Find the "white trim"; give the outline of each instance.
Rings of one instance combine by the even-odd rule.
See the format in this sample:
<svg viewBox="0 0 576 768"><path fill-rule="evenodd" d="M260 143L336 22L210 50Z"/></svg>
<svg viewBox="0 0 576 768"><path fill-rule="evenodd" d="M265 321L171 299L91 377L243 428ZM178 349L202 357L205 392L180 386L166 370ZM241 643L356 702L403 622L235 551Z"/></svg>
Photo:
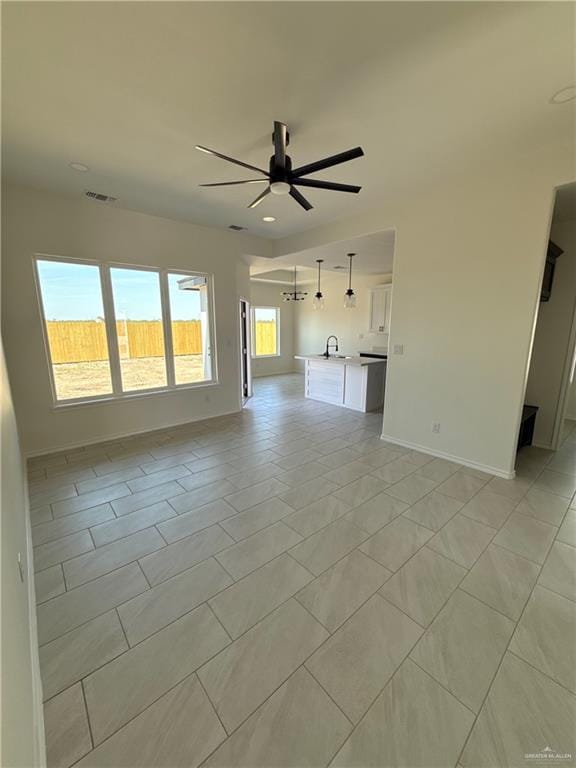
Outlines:
<svg viewBox="0 0 576 768"><path fill-rule="evenodd" d="M552 440L550 448L557 451L560 447L564 422L567 417L567 410L570 391L574 369L576 349L576 300L573 305L570 326L570 331L565 360L563 366L560 391L556 409ZM575 254L572 258L576 258Z"/></svg>
<svg viewBox="0 0 576 768"><path fill-rule="evenodd" d="M33 555L33 549L28 488L28 484L24 481L26 554L26 562L27 568L26 575L30 633L29 634L33 707L34 731L34 750L36 757L36 765L40 768L46 768L46 751L43 699L43 690L40 670L39 649L37 623L34 562ZM25 463L22 459L22 478L27 478Z"/></svg>
<svg viewBox="0 0 576 768"><path fill-rule="evenodd" d="M238 335L239 343L238 347L239 355L238 362L240 374L240 408L243 408L245 402L242 390L242 371L243 361L242 338L242 302L245 306L246 349L247 369L247 387L248 393L246 397L249 399L253 396L253 381L254 375L252 369L252 325L251 302L241 294L238 298Z"/></svg>
<svg viewBox="0 0 576 768"><path fill-rule="evenodd" d="M172 387L162 387L154 389L131 390L125 393L96 396L84 399L72 399L63 401L59 401L51 407L51 410L56 412L79 406L94 406L139 398L144 397L169 394L184 390L190 390L215 387L219 387L221 383L214 381L203 381L194 383L175 385Z"/></svg>
<svg viewBox="0 0 576 768"><path fill-rule="evenodd" d="M161 269L159 276L160 297L163 317L162 321L164 345L164 354L167 382L167 386L171 388L176 386L175 375L175 367L172 328L171 310L168 280L168 274Z"/></svg>
<svg viewBox="0 0 576 768"><path fill-rule="evenodd" d="M78 448L111 443L118 440L166 431L170 429L213 419L218 419L223 417L241 413L241 407L237 409L216 414L212 416L202 416L196 419L188 419L181 421L170 422L158 427L151 429L148 428L140 430L115 433L109 436L100 438L90 441L82 440L64 444L48 449L43 449L36 451L26 451L23 456L28 459L60 453Z"/></svg>
<svg viewBox="0 0 576 768"><path fill-rule="evenodd" d="M506 479L514 479L515 475L515 471L509 472L487 465L465 459L442 451L434 450L416 443L399 439L382 433L380 439L387 442L391 443L439 458L445 459L462 465L470 468Z"/></svg>
<svg viewBox="0 0 576 768"><path fill-rule="evenodd" d="M122 381L118 339L116 313L111 281L110 268L102 263L99 267L102 299L108 348L108 357L112 386L113 390L112 394L114 398L122 395ZM64 401L55 399L54 407L60 406ZM89 398L82 398L83 403ZM105 394L106 399L112 399ZM51 373L53 376L53 371L51 368Z"/></svg>
<svg viewBox="0 0 576 768"><path fill-rule="evenodd" d="M557 188L555 186L551 191L548 213L545 241L542 248L543 257L541 263L537 292L533 299L532 321L531 336L525 366L523 384L517 410L516 424L514 434L513 459L514 461L518 450L517 446L522 422L523 410L525 404L528 381L534 345L537 324L540 307L540 300L545 268L548 245L550 238L553 216L555 205Z"/></svg>

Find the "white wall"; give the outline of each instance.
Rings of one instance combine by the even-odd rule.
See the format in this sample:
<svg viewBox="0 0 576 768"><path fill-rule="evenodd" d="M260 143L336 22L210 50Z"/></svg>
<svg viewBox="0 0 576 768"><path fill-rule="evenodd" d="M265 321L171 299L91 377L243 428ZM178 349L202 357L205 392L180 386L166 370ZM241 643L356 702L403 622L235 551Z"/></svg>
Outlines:
<svg viewBox="0 0 576 768"><path fill-rule="evenodd" d="M392 282L392 275L353 275L352 286L357 298L356 308L352 310L344 310L344 294L348 286L348 274L327 273L321 280L321 288L325 298L325 310L314 310L312 306L312 296L316 289L316 284L309 290L310 296L295 309L295 347L298 354L318 354L324 352L327 338L331 333L338 337L340 354L355 354L359 351L370 350L371 346L388 347L388 334L374 334L369 332L370 288L375 285ZM303 371L303 361L298 361L299 369Z"/></svg>
<svg viewBox="0 0 576 768"><path fill-rule="evenodd" d="M18 186L9 186L6 192L3 314L7 362L12 378L16 409L24 450L29 453L46 452L66 446L107 439L116 435L133 433L236 411L240 406L238 296L249 291L248 269L240 257L249 252L264 255L268 243L242 234L225 232L106 206L93 201L71 198ZM203 271L214 274L216 330L219 383L213 386L131 398L121 401L53 409L48 368L32 271L32 256L37 253Z"/></svg>
<svg viewBox="0 0 576 768"><path fill-rule="evenodd" d="M29 768L45 765L45 752L36 627L35 601L25 474L2 346L0 363L1 429L0 463L1 473L1 495L0 499L1 539L1 700L2 704L0 764L6 768ZM21 558L24 581L20 579L18 564L19 553Z"/></svg>
<svg viewBox="0 0 576 768"><path fill-rule="evenodd" d="M551 215L554 186L570 182L575 176L573 145L559 142L540 152L481 167L470 166L430 188L423 187L402 198L390 200L379 209L285 239L277 244L278 253L293 254L305 249L395 227L396 236L390 345L404 344L404 356L393 355L389 358L383 432L386 437L505 475L513 473L517 436ZM432 422L441 422L440 434L431 433Z"/></svg>
<svg viewBox="0 0 576 768"><path fill-rule="evenodd" d="M284 290L290 290L291 286L258 282L251 280L251 301L252 307L277 307L280 311L280 355L274 357L258 358L252 358L252 376L257 377L293 372L294 368L294 317L300 307L296 307L294 302L284 302L280 294Z"/></svg>
<svg viewBox="0 0 576 768"><path fill-rule="evenodd" d="M550 238L565 251L557 260L551 296L548 302L540 303L526 393L526 404L539 406L534 436L534 444L548 448L553 447L554 429L561 397L562 387L565 378L571 331L576 305L576 221L560 221L553 219Z"/></svg>
<svg viewBox="0 0 576 768"><path fill-rule="evenodd" d="M565 417L569 419L576 420L576 375L569 386L568 393L566 408Z"/></svg>

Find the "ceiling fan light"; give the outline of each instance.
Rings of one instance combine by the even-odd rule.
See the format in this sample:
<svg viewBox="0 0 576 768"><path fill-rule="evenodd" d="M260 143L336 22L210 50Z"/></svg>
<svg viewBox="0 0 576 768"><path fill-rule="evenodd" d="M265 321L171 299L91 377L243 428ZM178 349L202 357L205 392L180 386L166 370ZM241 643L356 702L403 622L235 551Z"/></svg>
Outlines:
<svg viewBox="0 0 576 768"><path fill-rule="evenodd" d="M276 181L271 183L270 188L272 194L279 195L286 195L290 193L290 185L286 182L280 181Z"/></svg>

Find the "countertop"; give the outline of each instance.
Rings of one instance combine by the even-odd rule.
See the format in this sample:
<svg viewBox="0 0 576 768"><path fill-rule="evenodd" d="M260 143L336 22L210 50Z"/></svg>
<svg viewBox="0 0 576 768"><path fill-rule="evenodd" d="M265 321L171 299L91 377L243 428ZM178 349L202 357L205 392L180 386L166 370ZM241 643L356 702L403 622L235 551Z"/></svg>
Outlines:
<svg viewBox="0 0 576 768"><path fill-rule="evenodd" d="M377 356L381 356L383 355L388 356L388 350L386 349L377 350L373 349L374 350L367 350L361 349L357 351L360 356L361 354L370 356L372 355Z"/></svg>
<svg viewBox="0 0 576 768"><path fill-rule="evenodd" d="M362 366L378 364L382 365L387 363L385 359L355 356L339 357L331 356L327 358L322 355L296 355L295 359L312 361L353 366Z"/></svg>

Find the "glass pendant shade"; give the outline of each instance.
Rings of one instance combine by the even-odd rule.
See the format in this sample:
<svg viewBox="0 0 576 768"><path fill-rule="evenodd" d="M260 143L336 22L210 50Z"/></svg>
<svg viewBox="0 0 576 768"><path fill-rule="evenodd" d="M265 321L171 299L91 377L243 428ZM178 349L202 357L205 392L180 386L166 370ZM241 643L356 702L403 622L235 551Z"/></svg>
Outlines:
<svg viewBox="0 0 576 768"><path fill-rule="evenodd" d="M323 259L317 259L318 269L318 280L317 291L314 296L312 304L314 310L323 310L325 306L324 297L321 291L321 286L320 282L321 278L321 264L323 263Z"/></svg>
<svg viewBox="0 0 576 768"><path fill-rule="evenodd" d="M350 288L346 293L344 299L344 309L352 309L356 308L356 297L353 291Z"/></svg>
<svg viewBox="0 0 576 768"><path fill-rule="evenodd" d="M356 297L353 290L351 286L352 276L352 259L356 254L352 253L348 253L347 255L349 259L349 285L344 297L344 309L352 309L356 308Z"/></svg>

